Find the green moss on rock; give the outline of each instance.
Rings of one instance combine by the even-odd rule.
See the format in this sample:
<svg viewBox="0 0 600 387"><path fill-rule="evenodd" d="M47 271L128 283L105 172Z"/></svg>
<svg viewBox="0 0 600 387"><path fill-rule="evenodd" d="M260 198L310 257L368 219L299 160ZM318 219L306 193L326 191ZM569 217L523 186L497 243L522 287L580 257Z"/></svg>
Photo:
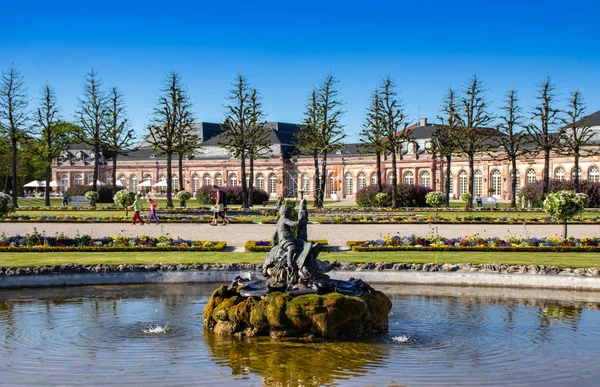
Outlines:
<svg viewBox="0 0 600 387"><path fill-rule="evenodd" d="M348 337L356 337L387 332L388 324L388 314L391 308L391 302L386 295L367 286L362 297L352 297L334 293L323 295L305 295L293 297L285 293L273 293L261 298L244 298L238 295L236 291L227 291L223 285L214 292L204 311L204 325L219 334L255 336L260 335L270 335L274 337L296 337L314 334L325 338Z"/></svg>

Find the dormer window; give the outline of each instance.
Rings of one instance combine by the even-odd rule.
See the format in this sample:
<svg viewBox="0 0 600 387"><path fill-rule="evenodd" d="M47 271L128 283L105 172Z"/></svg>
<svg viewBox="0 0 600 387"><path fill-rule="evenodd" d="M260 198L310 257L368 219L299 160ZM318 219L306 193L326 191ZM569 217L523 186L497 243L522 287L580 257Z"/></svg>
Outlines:
<svg viewBox="0 0 600 387"><path fill-rule="evenodd" d="M150 157L150 159L155 159L157 157L156 154L151 154Z"/></svg>

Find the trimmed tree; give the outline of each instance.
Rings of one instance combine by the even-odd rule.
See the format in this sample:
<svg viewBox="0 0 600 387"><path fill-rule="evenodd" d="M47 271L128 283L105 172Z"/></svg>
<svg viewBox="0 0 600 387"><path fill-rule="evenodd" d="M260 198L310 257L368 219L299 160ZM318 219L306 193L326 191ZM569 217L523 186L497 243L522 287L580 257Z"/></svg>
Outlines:
<svg viewBox="0 0 600 387"><path fill-rule="evenodd" d="M538 85L538 89L539 95L535 98L540 101L532 113L532 118L539 120L539 124L533 123L526 126L530 141L535 147L533 150L536 154L543 153L544 160L543 191L545 195L549 192L550 168L550 160L552 151L559 152L562 147L562 137L563 129L556 127L560 120L560 110L553 108L557 98L554 92L555 86L549 77Z"/></svg>
<svg viewBox="0 0 600 387"><path fill-rule="evenodd" d="M99 198L100 196L98 192L94 191L89 191L84 194L85 198L90 201L90 207L96 207L96 202Z"/></svg>
<svg viewBox="0 0 600 387"><path fill-rule="evenodd" d="M98 79L97 72L92 68L86 77L83 89L83 94L79 101L79 106L76 115L80 131L77 136L80 141L92 148L94 159L92 190L97 191L97 184L99 172L99 164L103 143L105 136L105 122L107 118L107 100L105 95L101 88L102 82Z"/></svg>
<svg viewBox="0 0 600 387"><path fill-rule="evenodd" d="M458 149L455 134L457 128L458 118L457 120L458 110L454 89L449 88L447 92L441 108L443 114L437 118L442 122L442 125L436 125L432 137L432 158L440 157L445 160L444 179L444 188L443 190L445 194L446 206L450 207L451 173L452 156L457 153Z"/></svg>
<svg viewBox="0 0 600 387"><path fill-rule="evenodd" d="M113 200L116 206L124 208L126 211L126 216L128 216L128 210L130 206L134 204L135 198L135 193L128 190L124 189L119 191L113 196Z"/></svg>
<svg viewBox="0 0 600 387"><path fill-rule="evenodd" d="M110 155L112 159L112 184L113 196L117 191L117 160L119 155L125 155L134 148L134 131L130 127L128 119L126 117L126 108L123 100L123 96L116 87L112 87L109 92L107 108L107 115L104 130L105 134L104 141L104 145L107 151Z"/></svg>
<svg viewBox="0 0 600 387"><path fill-rule="evenodd" d="M429 192L426 196L425 198L428 205L436 209L436 216L437 218L439 212L439 208L441 207L445 204L446 200L445 194L442 192Z"/></svg>
<svg viewBox="0 0 600 387"><path fill-rule="evenodd" d="M360 141L364 144L367 151L375 152L376 158L376 175L377 173L376 183L378 192L382 192L383 188L381 174L381 155L385 152L386 146L385 135L385 131L383 123L383 109L379 93L376 89L372 95L363 127L359 134L361 138Z"/></svg>
<svg viewBox="0 0 600 387"><path fill-rule="evenodd" d="M568 221L583 211L588 202L588 196L585 194L567 190L552 193L548 193L544 201L543 208L546 213L555 218L558 222L563 224L563 235L566 240L568 236L567 231Z"/></svg>
<svg viewBox="0 0 600 387"><path fill-rule="evenodd" d="M184 190L182 190L178 192L176 196L177 198L180 202L180 206L182 207L186 207L186 202L191 198L191 194L188 192Z"/></svg>
<svg viewBox="0 0 600 387"><path fill-rule="evenodd" d="M11 196L8 195L0 192L0 217L3 217L9 214L14 211L14 207L13 205Z"/></svg>
<svg viewBox="0 0 600 387"><path fill-rule="evenodd" d="M270 132L266 127L265 116L262 110L262 105L260 102L260 96L255 88L250 95L250 118L248 136L248 154L249 162L248 195L248 205L252 208L254 201L254 162L256 158L265 156L269 154L271 145L270 136Z"/></svg>
<svg viewBox="0 0 600 387"><path fill-rule="evenodd" d="M24 83L24 79L20 72L12 66L10 69L2 72L2 78L0 81L0 135L8 139L10 144L11 162L11 170L12 204L14 208L18 208L17 178L18 156L18 145L23 142L26 136L27 126L29 120L27 108L28 104L27 91Z"/></svg>

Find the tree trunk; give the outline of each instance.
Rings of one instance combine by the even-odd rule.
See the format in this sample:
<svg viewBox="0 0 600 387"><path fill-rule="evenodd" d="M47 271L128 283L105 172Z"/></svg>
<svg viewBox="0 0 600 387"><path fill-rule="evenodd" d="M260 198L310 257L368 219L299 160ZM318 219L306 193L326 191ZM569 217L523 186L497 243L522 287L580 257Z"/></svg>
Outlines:
<svg viewBox="0 0 600 387"><path fill-rule="evenodd" d="M394 209L398 208L398 187L397 170L397 166L396 149L394 148L392 152L392 208Z"/></svg>
<svg viewBox="0 0 600 387"><path fill-rule="evenodd" d="M320 187L320 193L319 208L322 208L324 205L325 192L327 179L327 152L324 152L324 154L322 160L321 176Z"/></svg>
<svg viewBox="0 0 600 387"><path fill-rule="evenodd" d="M179 184L179 191L181 191L185 190L185 184L184 186L185 181L183 177L183 153L179 153L178 156L178 160L179 164L178 166L179 180L178 178Z"/></svg>
<svg viewBox="0 0 600 387"><path fill-rule="evenodd" d="M474 197L474 155L472 154L470 155L469 156L469 193L471 196L471 200L467 202L467 209L472 209L473 207L473 202L472 198Z"/></svg>
<svg viewBox="0 0 600 387"><path fill-rule="evenodd" d="M93 179L92 190L97 192L97 185L99 170L99 159L100 149L99 144L97 141L94 145L94 166Z"/></svg>
<svg viewBox="0 0 600 387"><path fill-rule="evenodd" d="M451 156L447 154L446 159L445 180L445 184L446 206L450 208L450 198L451 178Z"/></svg>
<svg viewBox="0 0 600 387"><path fill-rule="evenodd" d="M579 149L576 149L575 153L574 154L574 166L575 176L573 177L574 185L574 189L576 193L580 192L580 186L579 165L579 157L580 159L579 153Z"/></svg>
<svg viewBox="0 0 600 387"><path fill-rule="evenodd" d="M13 205L15 209L18 208L17 191L17 140L15 136L11 139L12 161L12 199Z"/></svg>
<svg viewBox="0 0 600 387"><path fill-rule="evenodd" d="M318 156L315 154L313 157L315 172L314 187L314 191L313 195L314 197L314 201L313 206L317 208L319 208L320 207L319 202L319 193L321 181L320 177L319 166Z"/></svg>
<svg viewBox="0 0 600 387"><path fill-rule="evenodd" d="M117 155L116 151L113 156L113 160L112 165L113 163L112 172L112 182L113 188L112 186L113 196L116 194L117 190Z"/></svg>
<svg viewBox="0 0 600 387"><path fill-rule="evenodd" d="M170 208L174 207L173 206L172 193L172 173L171 169L172 165L172 155L171 151L166 153L167 159L167 167L166 165L167 173L167 188L166 192L167 198L167 202L166 206Z"/></svg>
<svg viewBox="0 0 600 387"><path fill-rule="evenodd" d="M241 177L242 193L242 208L244 209L248 209L248 193L246 181L246 155L244 151L243 150L240 154L241 168L241 174L240 179Z"/></svg>
<svg viewBox="0 0 600 387"><path fill-rule="evenodd" d="M45 202L45 206L49 207L51 205L50 202L50 192L51 188L49 184L51 180L52 168L50 163L48 163L46 167L45 174Z"/></svg>
<svg viewBox="0 0 600 387"><path fill-rule="evenodd" d="M377 190L379 194L383 191L381 175L381 153L377 151L376 158L376 169L377 177L376 181L377 185Z"/></svg>
<svg viewBox="0 0 600 387"><path fill-rule="evenodd" d="M545 150L544 159L544 174L543 178L544 178L543 191L544 197L549 191L549 182L550 170L549 172L550 164L550 155L551 151L549 150Z"/></svg>
<svg viewBox="0 0 600 387"><path fill-rule="evenodd" d="M249 157L249 169L248 190L249 194L248 199L248 204L249 208L253 208L254 192L254 187L253 183L254 179L254 155L251 154Z"/></svg>
<svg viewBox="0 0 600 387"><path fill-rule="evenodd" d="M516 208L517 185L517 178L516 174L517 162L516 157L512 157L511 161L512 165L512 170L513 172L511 178L511 190L512 194L511 201L511 207Z"/></svg>

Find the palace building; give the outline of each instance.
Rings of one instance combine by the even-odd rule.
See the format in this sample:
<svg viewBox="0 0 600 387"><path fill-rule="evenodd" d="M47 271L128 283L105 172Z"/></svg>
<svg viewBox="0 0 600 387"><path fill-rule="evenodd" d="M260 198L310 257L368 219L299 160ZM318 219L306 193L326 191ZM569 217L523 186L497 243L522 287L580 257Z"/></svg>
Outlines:
<svg viewBox="0 0 600 387"><path fill-rule="evenodd" d="M157 154L147 143L142 143L138 150L117 158L117 182L112 182L112 161L110 155L94 155L89 147L74 144L62 153L53 166L53 178L68 186L91 184L93 180L94 157L100 157L99 180L106 184L116 184L135 191L149 190L159 195L164 194L166 175L166 156ZM255 187L265 191L271 196L293 197L300 189L311 198L315 190L314 163L312 157L298 156L293 143L294 134L300 129L296 124L270 122L266 125L270 132L271 150L262 158L255 160ZM173 156L172 171L173 187L179 187L179 179L184 179L184 188L193 194L203 185L235 186L240 184L241 169L239 160L233 157L230 152L220 145L225 141L220 131L220 124L200 122L197 126L198 135L202 141L193 153L185 155L182 163L183 174L178 176L179 164L177 155ZM366 150L363 144L346 144L344 148L328 154L328 172L325 197L330 199L354 198L357 191L376 182L375 154ZM397 162L397 175L400 182L428 186L436 190L443 190L444 161L439 158L433 159L429 150L434 126L424 118L410 128L412 138L417 145L409 144L399 151ZM499 201L509 201L511 196L510 181L511 171L508 161L497 160L488 155L481 155L476 158L474 177L475 195L492 196ZM556 154L551 159L551 179L570 179L577 172L582 180L600 181L600 155L580 158L580 170L575 172L573 158ZM468 191L469 172L467 158L454 156L451 165L451 195L455 200ZM543 179L544 158L540 156L523 158L518 161L516 173L520 187L527 183ZM587 117L586 123L597 133L595 140L600 140L600 110ZM382 178L391 181L391 157L384 155L382 159ZM162 182L155 187L147 187Z"/></svg>

